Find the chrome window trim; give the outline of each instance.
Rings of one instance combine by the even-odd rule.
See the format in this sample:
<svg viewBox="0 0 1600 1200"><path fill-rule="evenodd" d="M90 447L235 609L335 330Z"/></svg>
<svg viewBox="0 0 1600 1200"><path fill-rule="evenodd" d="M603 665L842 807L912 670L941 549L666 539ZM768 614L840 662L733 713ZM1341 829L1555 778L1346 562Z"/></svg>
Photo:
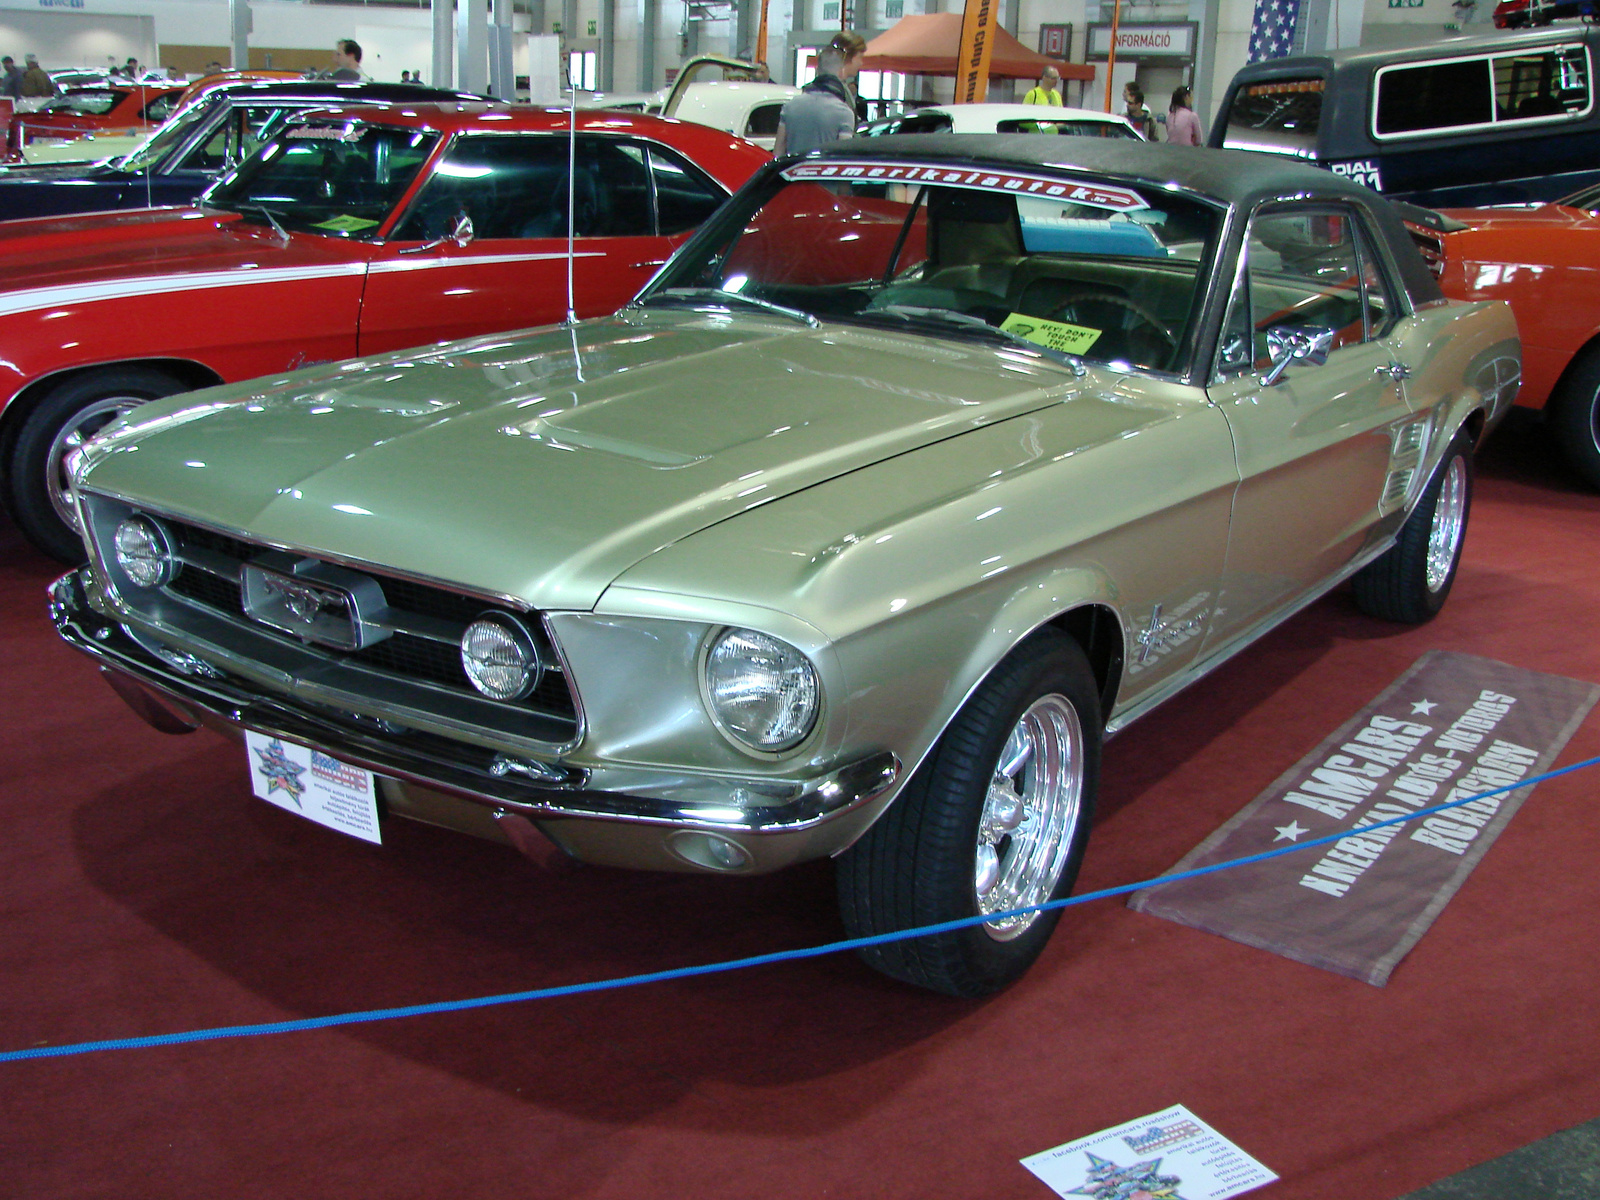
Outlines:
<svg viewBox="0 0 1600 1200"><path fill-rule="evenodd" d="M1580 39L1533 47L1518 51L1485 51L1480 53L1433 58L1422 58L1384 65L1374 71L1368 102L1367 122L1370 139L1379 144L1429 138L1437 138L1503 128L1524 128L1573 122L1590 115L1595 107L1595 85L1592 60L1587 43ZM1584 108L1574 112L1533 117L1497 119L1469 124L1431 127L1427 129L1387 133L1378 132L1378 108L1382 78L1391 72L1482 60L1488 67L1491 113L1495 112L1494 77L1494 61L1503 58L1528 57L1544 53L1554 54L1564 49L1579 49L1584 54L1589 100Z"/></svg>

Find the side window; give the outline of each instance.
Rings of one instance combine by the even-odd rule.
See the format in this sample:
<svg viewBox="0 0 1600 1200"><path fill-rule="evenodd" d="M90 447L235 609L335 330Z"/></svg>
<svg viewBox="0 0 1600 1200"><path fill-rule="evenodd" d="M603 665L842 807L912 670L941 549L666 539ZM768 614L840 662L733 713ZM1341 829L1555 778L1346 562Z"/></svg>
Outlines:
<svg viewBox="0 0 1600 1200"><path fill-rule="evenodd" d="M1587 56L1582 46L1561 48L1532 54L1496 56L1493 62L1493 69L1497 120L1502 121L1567 115L1587 111L1590 105L1589 76Z"/></svg>
<svg viewBox="0 0 1600 1200"><path fill-rule="evenodd" d="M577 158L579 214L574 226L582 236L625 237L650 236L655 232L650 197L651 182L644 148L635 145L591 138L579 138ZM587 203L590 209L586 215L581 211ZM582 177L587 174L591 182L585 184Z"/></svg>
<svg viewBox="0 0 1600 1200"><path fill-rule="evenodd" d="M1493 92L1489 57L1383 69L1378 74L1375 131L1384 135L1490 123L1493 119Z"/></svg>
<svg viewBox="0 0 1600 1200"><path fill-rule="evenodd" d="M1251 369L1254 365L1254 357L1249 280L1248 269L1242 285L1233 292L1220 336L1216 374L1220 377L1232 376ZM1249 249L1247 245L1245 252L1248 261Z"/></svg>
<svg viewBox="0 0 1600 1200"><path fill-rule="evenodd" d="M1262 370L1270 365L1267 331L1282 326L1310 326L1335 329L1334 348L1360 343L1383 331L1393 310L1372 254L1361 255L1357 222L1350 212L1331 208L1318 211L1297 210L1260 213L1252 221L1247 239L1248 273L1255 367Z"/></svg>
<svg viewBox="0 0 1600 1200"><path fill-rule="evenodd" d="M719 189L681 158L659 147L652 147L649 154L656 193L660 234L668 236L688 231L699 226L715 212L725 198Z"/></svg>
<svg viewBox="0 0 1600 1200"><path fill-rule="evenodd" d="M776 137L783 102L758 106L752 110L747 120L743 135L748 138L765 137Z"/></svg>
<svg viewBox="0 0 1600 1200"><path fill-rule="evenodd" d="M1375 240L1364 224L1355 223L1355 230L1358 236L1358 250L1361 267L1361 280L1368 340L1380 337L1388 332L1398 315L1398 307L1393 301L1389 286L1385 280L1375 246Z"/></svg>
<svg viewBox="0 0 1600 1200"><path fill-rule="evenodd" d="M458 136L447 151L395 230L394 237L401 240L431 240L444 236L457 216L465 214L472 222L475 238L540 238L565 236L566 224L568 148L565 138L550 136ZM579 186L579 212L584 212L585 194L593 189ZM580 185L590 180L580 169Z"/></svg>
<svg viewBox="0 0 1600 1200"><path fill-rule="evenodd" d="M255 151L265 139L266 128L282 110L275 107L255 106L232 109L208 137L189 151L175 169L217 172L232 166Z"/></svg>
<svg viewBox="0 0 1600 1200"><path fill-rule="evenodd" d="M158 123L166 121L176 107L182 93L173 93L155 99L147 103L143 110L143 118L154 123Z"/></svg>
<svg viewBox="0 0 1600 1200"><path fill-rule="evenodd" d="M565 238L568 218L568 143L563 135L489 135L458 137L414 201L393 235L398 240L431 240L443 236L460 213L471 219L476 239ZM576 149L576 168L573 178L573 224L576 237L638 236L652 233L649 180L642 149L590 137L580 137Z"/></svg>

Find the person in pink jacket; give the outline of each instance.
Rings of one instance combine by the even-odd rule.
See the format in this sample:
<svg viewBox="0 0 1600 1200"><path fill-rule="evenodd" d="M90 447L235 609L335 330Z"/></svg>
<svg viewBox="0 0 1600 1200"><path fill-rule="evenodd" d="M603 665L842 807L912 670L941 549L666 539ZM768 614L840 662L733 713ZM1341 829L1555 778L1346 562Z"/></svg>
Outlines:
<svg viewBox="0 0 1600 1200"><path fill-rule="evenodd" d="M1198 117L1190 106L1190 89L1181 85L1173 91L1166 128L1168 143L1199 146L1204 144L1204 137Z"/></svg>

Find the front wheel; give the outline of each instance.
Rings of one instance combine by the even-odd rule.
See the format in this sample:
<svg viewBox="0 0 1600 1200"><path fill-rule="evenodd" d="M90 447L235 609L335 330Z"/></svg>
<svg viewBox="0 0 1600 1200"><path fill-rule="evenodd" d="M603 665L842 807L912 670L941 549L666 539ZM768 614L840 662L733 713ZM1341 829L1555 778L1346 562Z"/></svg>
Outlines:
<svg viewBox="0 0 1600 1200"><path fill-rule="evenodd" d="M990 914L994 919L948 933L887 943L860 951L866 962L890 976L946 994L973 998L997 992L1022 975L1041 953L1059 917L1059 911L1014 913L1069 893L1086 845L1099 767L1102 726L1096 682L1077 642L1051 630L1030 638L1004 659L964 705L904 791L871 829L836 864L841 912L850 936L859 937Z"/></svg>
<svg viewBox="0 0 1600 1200"><path fill-rule="evenodd" d="M66 564L82 563L85 555L67 492L66 461L69 454L105 426L146 401L183 391L187 385L165 372L149 367L133 366L92 371L69 378L49 390L25 417L13 444L9 460L4 464L6 505L18 528L38 549Z"/></svg>
<svg viewBox="0 0 1600 1200"><path fill-rule="evenodd" d="M1464 431L1456 435L1410 516L1402 527L1394 545L1353 577L1354 597L1358 606L1371 616L1417 625L1432 618L1442 609L1457 572L1469 514L1473 480L1472 442Z"/></svg>

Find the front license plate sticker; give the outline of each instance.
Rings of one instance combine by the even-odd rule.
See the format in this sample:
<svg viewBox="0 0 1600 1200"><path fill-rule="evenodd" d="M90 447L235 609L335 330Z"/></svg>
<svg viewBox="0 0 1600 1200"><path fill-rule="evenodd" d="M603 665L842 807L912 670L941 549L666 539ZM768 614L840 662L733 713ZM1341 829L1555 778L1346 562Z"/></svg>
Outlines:
<svg viewBox="0 0 1600 1200"><path fill-rule="evenodd" d="M268 802L330 828L381 845L373 772L346 764L315 750L268 736L247 732L246 739L253 793Z"/></svg>

